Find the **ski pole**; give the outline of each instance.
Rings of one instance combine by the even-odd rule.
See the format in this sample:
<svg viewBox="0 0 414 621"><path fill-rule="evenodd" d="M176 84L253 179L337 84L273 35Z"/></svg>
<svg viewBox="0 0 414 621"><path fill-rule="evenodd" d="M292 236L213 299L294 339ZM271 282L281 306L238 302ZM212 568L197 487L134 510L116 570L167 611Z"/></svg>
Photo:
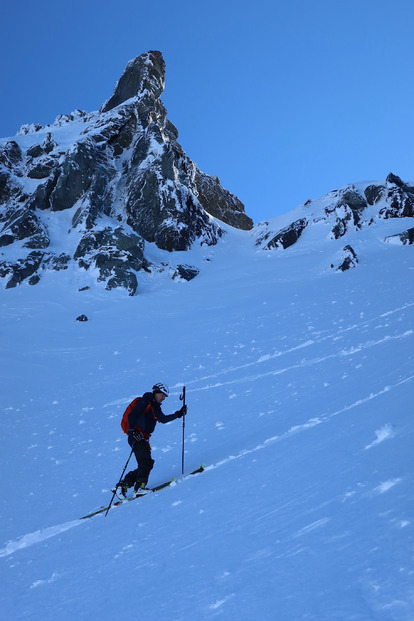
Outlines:
<svg viewBox="0 0 414 621"><path fill-rule="evenodd" d="M184 447L185 427L185 414L184 412L183 419L183 427L182 446L182 474L184 474ZM184 385L182 394L180 396L180 400L183 401L183 406L185 406L185 392L186 390Z"/></svg>
<svg viewBox="0 0 414 621"><path fill-rule="evenodd" d="M119 479L118 483L115 487L115 492L114 490L113 495L110 502L105 514L105 518L106 517L111 507L113 501L116 494L116 489L123 477L125 471L131 458L133 451L135 443L134 442L133 448L132 446L131 452L125 465L121 475Z"/></svg>

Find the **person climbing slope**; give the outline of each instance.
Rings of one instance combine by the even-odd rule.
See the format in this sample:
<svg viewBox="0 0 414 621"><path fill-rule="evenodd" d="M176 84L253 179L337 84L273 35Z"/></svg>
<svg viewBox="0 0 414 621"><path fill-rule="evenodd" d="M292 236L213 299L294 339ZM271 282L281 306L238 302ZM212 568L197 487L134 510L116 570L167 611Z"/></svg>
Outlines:
<svg viewBox="0 0 414 621"><path fill-rule="evenodd" d="M173 414L166 415L162 412L161 405L169 393L168 386L162 382L154 384L151 392L146 392L142 397L138 397L132 401L124 412L121 427L128 436L128 442L134 453L137 463L137 469L128 472L122 480L118 482L113 491L121 493L125 498L129 489L134 486L134 495L140 495L148 493L147 484L150 473L154 465L154 461L151 456L151 449L149 441L158 421L164 424L186 415L187 405L183 406Z"/></svg>

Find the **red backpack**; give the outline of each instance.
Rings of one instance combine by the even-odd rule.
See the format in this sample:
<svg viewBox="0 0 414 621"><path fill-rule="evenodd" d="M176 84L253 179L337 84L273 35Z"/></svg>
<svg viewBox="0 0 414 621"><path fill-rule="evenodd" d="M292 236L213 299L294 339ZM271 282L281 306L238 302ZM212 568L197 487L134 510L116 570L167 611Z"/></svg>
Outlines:
<svg viewBox="0 0 414 621"><path fill-rule="evenodd" d="M121 427L124 433L127 434L129 429L128 416L129 414L137 404L138 402L142 397L137 397L129 404L124 413L122 419L121 423ZM152 408L151 403L149 403L148 406L143 413L144 414L150 409Z"/></svg>

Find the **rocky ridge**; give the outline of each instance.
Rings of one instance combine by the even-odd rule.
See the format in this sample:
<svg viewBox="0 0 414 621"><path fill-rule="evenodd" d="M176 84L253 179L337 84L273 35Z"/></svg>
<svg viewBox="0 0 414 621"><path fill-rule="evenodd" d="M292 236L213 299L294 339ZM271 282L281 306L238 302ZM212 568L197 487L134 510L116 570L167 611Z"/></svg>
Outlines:
<svg viewBox="0 0 414 621"><path fill-rule="evenodd" d="M168 252L188 250L195 244L215 245L224 232L221 222L237 228L248 230L254 227L241 202L221 185L218 178L202 173L179 145L177 128L168 120L166 110L160 98L164 88L165 65L161 52L151 51L129 62L111 97L98 112L90 113L78 110L68 115L60 115L50 126L24 125L14 139L0 140L0 276L7 289L26 281L33 286L46 270L66 270L71 266L86 272L109 289L123 286L131 296L137 292L139 270L156 271L167 269L167 265L155 265L145 256L148 243ZM197 269L187 265L179 265L170 270L175 279L190 279L197 275Z"/></svg>
<svg viewBox="0 0 414 621"><path fill-rule="evenodd" d="M327 268L342 271L357 267L359 261L356 250L348 243L351 233L356 240L355 233L382 220L393 219L402 219L401 232L381 239L385 243L390 243L406 245L414 243L414 186L404 182L391 172L383 183L365 183L353 184L332 192L321 198L306 201L302 206L288 215L288 223L280 227L279 220L262 222L256 226L252 234L255 240L256 245L264 250L285 250L296 244L300 239L304 239L306 231L310 232L313 226L325 226L328 239L336 242L335 247L341 242L346 244L336 252L336 257Z"/></svg>

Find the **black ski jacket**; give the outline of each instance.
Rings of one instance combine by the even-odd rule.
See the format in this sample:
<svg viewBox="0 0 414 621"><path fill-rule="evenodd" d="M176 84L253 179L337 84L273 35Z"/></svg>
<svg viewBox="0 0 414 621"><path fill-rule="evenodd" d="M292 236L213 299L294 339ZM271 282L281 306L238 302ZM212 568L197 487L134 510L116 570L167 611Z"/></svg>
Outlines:
<svg viewBox="0 0 414 621"><path fill-rule="evenodd" d="M156 401L153 393L147 392L142 397L128 415L128 426L130 430L136 429L143 432L148 438L153 432L158 421L159 423L167 423L178 418L178 413L176 412L170 415L166 415L162 412L161 407Z"/></svg>

